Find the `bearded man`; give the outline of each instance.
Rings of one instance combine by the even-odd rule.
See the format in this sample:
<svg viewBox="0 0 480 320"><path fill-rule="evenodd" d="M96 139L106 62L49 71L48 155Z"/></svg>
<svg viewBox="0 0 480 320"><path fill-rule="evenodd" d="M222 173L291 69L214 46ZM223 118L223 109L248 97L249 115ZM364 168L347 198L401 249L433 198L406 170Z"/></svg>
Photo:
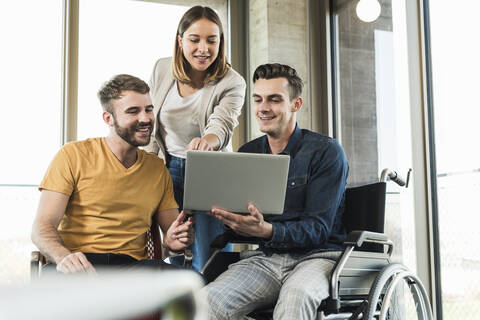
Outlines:
<svg viewBox="0 0 480 320"><path fill-rule="evenodd" d="M174 252L182 251L193 242L193 222L191 218L186 219L185 212L179 213L174 197L171 178L162 160L155 155L145 152L137 147L148 145L154 122L153 107L149 93L149 87L143 80L129 75L117 75L103 85L98 94L103 110L102 119L111 128L108 136L69 143L63 146L51 163L39 187L41 194L37 213L32 230L32 240L49 261L47 268L54 268L61 273L95 273L98 266L120 267L124 268L149 267L165 268L168 264L159 260L147 260L147 233L152 223L158 223L164 234L163 247Z"/></svg>

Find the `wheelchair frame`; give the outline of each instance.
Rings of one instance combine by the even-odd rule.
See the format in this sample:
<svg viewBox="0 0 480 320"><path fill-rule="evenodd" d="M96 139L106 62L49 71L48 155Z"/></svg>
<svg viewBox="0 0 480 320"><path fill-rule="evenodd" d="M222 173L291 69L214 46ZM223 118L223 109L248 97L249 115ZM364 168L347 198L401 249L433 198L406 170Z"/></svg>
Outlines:
<svg viewBox="0 0 480 320"><path fill-rule="evenodd" d="M385 185L383 190L383 208L381 203L378 210L383 210L382 214L381 225L370 226L373 230L380 229L381 232L364 231L350 231L344 243L346 247L331 273L329 288L330 296L322 302L317 316L317 320L352 319L389 319L388 314L389 304L384 305L383 301L391 296L397 286L404 280L409 284L416 304L418 304L419 319L428 320L433 318L427 294L420 280L403 265L396 263L392 264L390 259L393 251L393 242L383 233L385 197ZM208 280L210 276L208 267L213 261L227 242L242 243L255 243L254 238L241 238L231 232L218 236L211 245L217 249L207 263L201 273L205 275ZM381 174L381 181L375 184L384 184L388 181L393 181L402 186L408 187L411 168L408 172L406 181L394 171L385 168ZM248 316L257 319L270 319L271 309L267 311L256 311ZM364 250L365 245L381 245L382 249L387 248L386 252L359 251L354 249Z"/></svg>

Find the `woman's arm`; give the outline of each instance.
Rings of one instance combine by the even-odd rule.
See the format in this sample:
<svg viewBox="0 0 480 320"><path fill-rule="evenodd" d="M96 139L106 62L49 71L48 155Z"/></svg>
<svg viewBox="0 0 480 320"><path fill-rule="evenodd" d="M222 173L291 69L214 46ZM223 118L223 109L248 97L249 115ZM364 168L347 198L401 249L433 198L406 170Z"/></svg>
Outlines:
<svg viewBox="0 0 480 320"><path fill-rule="evenodd" d="M233 74L221 80L217 86L225 86L218 99L217 104L213 106L213 111L208 118L202 139L206 139L214 142L213 135L217 137L218 141L218 146L215 150L223 149L227 146L231 139L234 129L238 124L238 118L240 115L243 104L244 106L246 85L245 80L239 75L235 71L231 70ZM226 80L225 84L221 83Z"/></svg>
<svg viewBox="0 0 480 320"><path fill-rule="evenodd" d="M142 148L143 149L148 152L153 153L162 157L163 152L163 148L158 144L156 137L157 131L159 130L158 125L157 119L159 115L159 111L161 106L159 101L156 98L156 92L161 88L164 81L170 81L171 77L171 58L162 58L157 60L154 66L149 80L150 94L154 107L154 112L155 118L154 129L151 134L150 141L148 145Z"/></svg>
<svg viewBox="0 0 480 320"><path fill-rule="evenodd" d="M220 145L220 141L217 135L213 134L207 134L200 138L198 137L193 138L188 145L187 144L186 150L192 150L211 151L215 151L219 149Z"/></svg>

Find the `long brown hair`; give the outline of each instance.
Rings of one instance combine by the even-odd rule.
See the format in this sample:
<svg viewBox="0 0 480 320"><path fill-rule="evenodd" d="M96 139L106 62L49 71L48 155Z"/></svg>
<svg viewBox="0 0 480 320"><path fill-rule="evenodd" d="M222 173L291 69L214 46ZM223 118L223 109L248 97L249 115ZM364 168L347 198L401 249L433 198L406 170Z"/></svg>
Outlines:
<svg viewBox="0 0 480 320"><path fill-rule="evenodd" d="M192 81L188 73L191 66L184 56L182 51L178 43L178 36L183 37L184 32L196 21L205 18L218 26L220 33L220 38L219 51L217 57L214 62L210 65L206 71L206 76L203 84L220 79L228 72L230 65L227 60L226 53L226 48L224 34L221 20L214 10L208 7L200 6L194 6L187 11L180 20L177 30L174 47L173 66L172 64L173 77L180 82L190 84Z"/></svg>

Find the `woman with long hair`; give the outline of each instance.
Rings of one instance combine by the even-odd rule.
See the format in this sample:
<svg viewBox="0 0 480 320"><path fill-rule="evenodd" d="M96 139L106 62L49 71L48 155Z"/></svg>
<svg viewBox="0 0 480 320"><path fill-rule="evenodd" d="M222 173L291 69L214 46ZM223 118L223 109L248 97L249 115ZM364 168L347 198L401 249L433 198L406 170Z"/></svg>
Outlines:
<svg viewBox="0 0 480 320"><path fill-rule="evenodd" d="M175 40L173 57L160 59L156 62L150 81L151 93L156 119L151 141L146 149L164 159L173 181L175 199L182 210L186 151L191 150L222 151L232 151L231 138L244 102L246 85L244 79L235 71L227 61L225 39L222 24L217 14L210 7L196 6L191 8L184 14L179 23ZM195 238L192 246L193 256L193 268L199 271L211 255L210 243L218 234L222 233L222 226L217 220L204 214L195 214ZM181 264L183 259L173 258L172 263Z"/></svg>

